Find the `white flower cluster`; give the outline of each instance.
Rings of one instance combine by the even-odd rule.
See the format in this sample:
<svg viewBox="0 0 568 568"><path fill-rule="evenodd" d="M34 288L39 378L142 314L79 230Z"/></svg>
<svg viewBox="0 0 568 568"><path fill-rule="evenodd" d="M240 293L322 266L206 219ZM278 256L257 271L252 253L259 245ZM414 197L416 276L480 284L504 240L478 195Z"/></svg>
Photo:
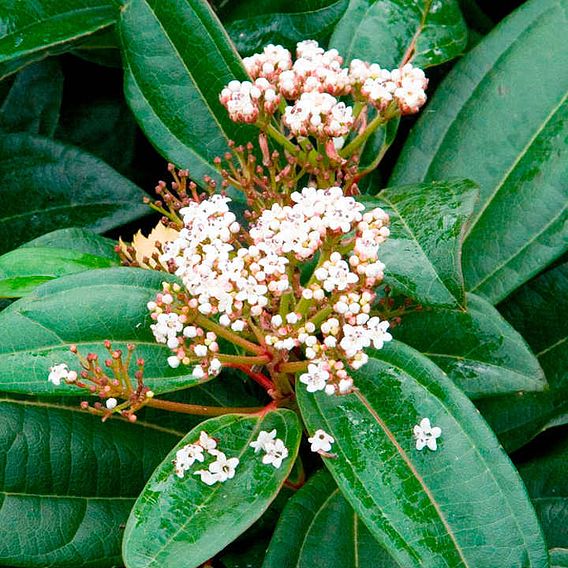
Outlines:
<svg viewBox="0 0 568 568"><path fill-rule="evenodd" d="M416 442L416 449L421 450L427 447L432 451L437 450L437 440L441 435L442 431L440 427L432 427L429 418L423 418L418 425L415 425L413 431Z"/></svg>
<svg viewBox="0 0 568 568"><path fill-rule="evenodd" d="M287 106L283 116L283 122L294 136L305 136L312 135L318 138L330 137L337 138L348 135L354 121L351 107L347 106L328 93L316 91L310 91L302 94L293 106Z"/></svg>
<svg viewBox="0 0 568 568"><path fill-rule="evenodd" d="M247 81L242 82L235 80L231 81L222 91L220 97L221 103L227 108L230 117L234 122L255 123L261 114L272 115L275 111L280 103L281 97L266 78L260 77L253 82Z"/></svg>
<svg viewBox="0 0 568 568"><path fill-rule="evenodd" d="M61 381L72 383L77 380L77 373L74 371L70 371L67 365L63 363L54 366L49 369L50 372L48 377L48 381L52 383L56 386L60 386Z"/></svg>
<svg viewBox="0 0 568 568"><path fill-rule="evenodd" d="M370 316L375 287L382 279L384 266L378 259L379 246L389 236L388 215L379 208L368 211L352 197L345 196L339 186L326 189L306 188L291 195L289 205L274 204L251 223L248 234L243 231L228 208L228 198L217 195L180 210L186 225L175 241L167 244L160 260L169 265L182 280L185 289L166 283L161 294L147 305L155 322L151 328L158 342L167 344L174 354L167 360L172 367L199 361L192 374L199 379L215 376L222 368L216 334L195 324L190 314L196 311L206 317L217 316L220 324L236 333L249 333L254 328L261 329L267 346L286 357L286 353L299 347L311 363L300 379L310 391L325 390L328 394L349 392L352 385L344 361L355 370L367 362L366 348L372 346L378 349L391 338L387 322ZM312 258L319 252L319 263L305 286L299 285L299 263ZM285 295L287 308L279 309Z"/></svg>
<svg viewBox="0 0 568 568"><path fill-rule="evenodd" d="M408 64L399 69L389 70L380 68L379 64L371 64L355 59L350 63L350 73L354 90L359 92L362 97L378 109L383 110L394 100L403 114L409 114L416 113L426 103L426 96L425 92L428 82L423 71Z"/></svg>
<svg viewBox="0 0 568 568"><path fill-rule="evenodd" d="M280 74L284 71L292 69L292 57L290 52L286 49L279 45L268 44L263 50L263 52L243 59L243 63L248 74L253 80L261 77L272 81L277 80Z"/></svg>
<svg viewBox="0 0 568 568"><path fill-rule="evenodd" d="M278 109L282 99L295 102L284 109L283 122L294 136L337 137L346 136L354 122L352 108L338 101L337 97L353 94L354 98L371 104L382 112L392 103L397 105L403 115L417 112L426 101L425 89L428 83L423 71L408 64L399 69L389 70L383 69L376 63L370 64L357 59L353 60L348 68L342 67L343 59L335 49L323 50L314 39L297 43L295 62L290 52L281 46L269 45L260 53L244 59L244 65L253 82L243 82L233 81L222 91L220 99L233 121L255 123L261 116L268 117Z"/></svg>
<svg viewBox="0 0 568 568"><path fill-rule="evenodd" d="M176 475L180 478L184 477L186 472L192 467L195 462L204 463L207 455L213 456L215 459L209 463L208 468L195 471L193 475L199 475L202 482L208 485L213 485L233 478L239 462L238 458L229 458L222 452L217 449L217 441L202 430L198 440L194 443L186 445L176 452L176 457L173 462Z"/></svg>
<svg viewBox="0 0 568 568"><path fill-rule="evenodd" d="M255 454L263 450L264 454L262 460L262 464L270 464L277 469L281 466L283 461L289 454L288 450L281 439L276 438L276 429L269 432L265 431L261 431L256 441L250 443L249 445L255 450Z"/></svg>

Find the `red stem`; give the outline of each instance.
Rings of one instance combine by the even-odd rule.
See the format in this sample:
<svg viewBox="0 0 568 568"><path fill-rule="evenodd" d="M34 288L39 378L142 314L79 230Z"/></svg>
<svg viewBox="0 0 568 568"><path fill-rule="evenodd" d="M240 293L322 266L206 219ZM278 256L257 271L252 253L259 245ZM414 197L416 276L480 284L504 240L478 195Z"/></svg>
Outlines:
<svg viewBox="0 0 568 568"><path fill-rule="evenodd" d="M274 385L271 380L262 373L253 371L251 367L244 365L227 363L223 366L239 369L256 382L260 385L266 390L269 391L274 389Z"/></svg>

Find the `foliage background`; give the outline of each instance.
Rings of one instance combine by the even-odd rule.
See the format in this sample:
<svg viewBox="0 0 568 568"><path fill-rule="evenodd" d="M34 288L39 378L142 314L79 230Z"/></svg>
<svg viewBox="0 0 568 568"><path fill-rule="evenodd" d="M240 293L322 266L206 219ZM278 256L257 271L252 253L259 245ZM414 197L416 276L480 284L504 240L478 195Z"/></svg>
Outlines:
<svg viewBox="0 0 568 568"><path fill-rule="evenodd" d="M97 419L77 412L75 399L54 397L43 375L51 360L60 360L71 341L93 346L105 338L135 342L149 361L149 381L162 375L159 350L139 326L143 304L164 277L159 274L128 278L116 272L84 273L80 271L116 266L112 242L158 222L141 200L165 173L165 158L190 168L196 178L215 173L207 161L223 151L226 138L244 136L225 116L216 99L229 71L243 75L238 63L216 45L206 4L199 2L148 2L7 0L0 9L0 298L0 407L2 430L0 453L0 562L8 566L120 566L121 529L138 494L167 451L198 421L148 410L134 427L113 420L102 429ZM542 523L554 566L568 566L568 457L567 300L566 234L567 170L566 40L568 4L561 1L501 2L461 1L440 3L442 16L431 16L417 42L417 63L428 66L430 102L419 119L402 120L396 140L366 188L372 195L385 186L460 178L473 179L482 191L463 245L464 276L469 298L467 313L456 309L465 290L447 283L423 297L434 310L408 315L394 336L431 357L476 403L519 469ZM271 41L288 47L309 36L337 46L343 54L395 65L408 47L427 2L352 0L293 2L221 2L213 6L242 56L249 55ZM353 566L354 540L360 558L393 560L373 540L325 472L292 498L264 560L277 518L293 492L285 489L261 519L217 557L225 568L282 565L277 542L289 542L297 567L339 555L343 566ZM205 403L256 405L261 395L236 375L223 381L174 394L181 400ZM426 196L423 202L402 203L409 211L401 216L421 226L435 200ZM359 529L322 549L321 537L339 522ZM184 65L152 21L152 14L165 26ZM426 251L427 264L442 275L433 252ZM534 383L541 381L541 365L548 386L539 392ZM401 274L391 276L400 290L407 291ZM197 96L194 84L205 85L206 101ZM464 208L468 189L459 188Z"/></svg>

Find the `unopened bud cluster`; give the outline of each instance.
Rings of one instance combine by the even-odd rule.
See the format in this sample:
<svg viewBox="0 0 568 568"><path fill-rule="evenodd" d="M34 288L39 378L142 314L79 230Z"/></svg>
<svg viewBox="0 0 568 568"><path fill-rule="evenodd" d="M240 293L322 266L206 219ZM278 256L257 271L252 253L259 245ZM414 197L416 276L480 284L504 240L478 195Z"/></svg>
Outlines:
<svg viewBox="0 0 568 568"><path fill-rule="evenodd" d="M92 404L86 401L81 402L81 408L95 414L102 416L103 421L107 419L113 414L119 414L133 423L137 418L135 412L143 406L147 400L153 398L154 394L143 382L144 359L136 359L137 369L134 374L135 386L132 383L129 375L133 352L136 347L130 343L127 347L127 356L124 360L122 350L112 348L110 341L106 340L103 344L110 355L101 366L99 356L95 353L88 353L86 357L82 357L78 352L77 347L73 345L70 349L78 358L82 370L78 373L63 363L55 365L49 369L48 380L56 386L60 386L62 382L79 388L100 399Z"/></svg>
<svg viewBox="0 0 568 568"><path fill-rule="evenodd" d="M232 120L236 122L267 124L278 109L282 115L282 121L292 135L299 137L313 136L319 139L346 137L355 123L353 108L339 101L338 97L351 96L355 102L373 107L380 112L390 109L393 114L415 114L426 101L425 89L428 83L423 71L408 63L399 69L389 70L381 68L377 63L370 64L356 59L347 67L343 67L343 59L335 49L325 50L311 39L297 43L295 62L289 51L281 46L268 45L262 52L244 59L244 65L252 81L231 81L220 95L221 102L227 109Z"/></svg>

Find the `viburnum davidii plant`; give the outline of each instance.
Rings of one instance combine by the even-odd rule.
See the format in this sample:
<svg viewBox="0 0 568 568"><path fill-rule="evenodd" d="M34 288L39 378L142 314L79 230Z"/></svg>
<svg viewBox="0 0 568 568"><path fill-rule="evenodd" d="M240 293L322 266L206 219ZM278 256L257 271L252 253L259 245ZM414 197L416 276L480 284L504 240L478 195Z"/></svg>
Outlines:
<svg viewBox="0 0 568 568"><path fill-rule="evenodd" d="M79 18L64 0L31 27L14 20L25 47L0 35L0 77L20 70L0 91L0 181L19 194L7 200L0 233L15 246L0 261L0 439L0 565L25 567L228 568L543 568L568 566L564 508L566 450L565 325L565 204L560 187L568 161L563 144L566 84L557 67L566 57L558 1L530 0L485 39L485 22L471 39L457 2L295 2L284 8L249 0L212 7L202 0L134 0L109 8L87 5ZM78 70L106 66L97 107L86 106L67 83ZM126 178L152 183L168 164L168 181L159 181L151 198ZM117 67L123 68L125 101L108 93ZM81 79L78 91L97 97L96 86ZM67 48L68 56L30 63ZM432 67L464 55L445 79L451 66ZM98 29L116 23L117 33ZM35 22L32 9L21 14Z"/></svg>

